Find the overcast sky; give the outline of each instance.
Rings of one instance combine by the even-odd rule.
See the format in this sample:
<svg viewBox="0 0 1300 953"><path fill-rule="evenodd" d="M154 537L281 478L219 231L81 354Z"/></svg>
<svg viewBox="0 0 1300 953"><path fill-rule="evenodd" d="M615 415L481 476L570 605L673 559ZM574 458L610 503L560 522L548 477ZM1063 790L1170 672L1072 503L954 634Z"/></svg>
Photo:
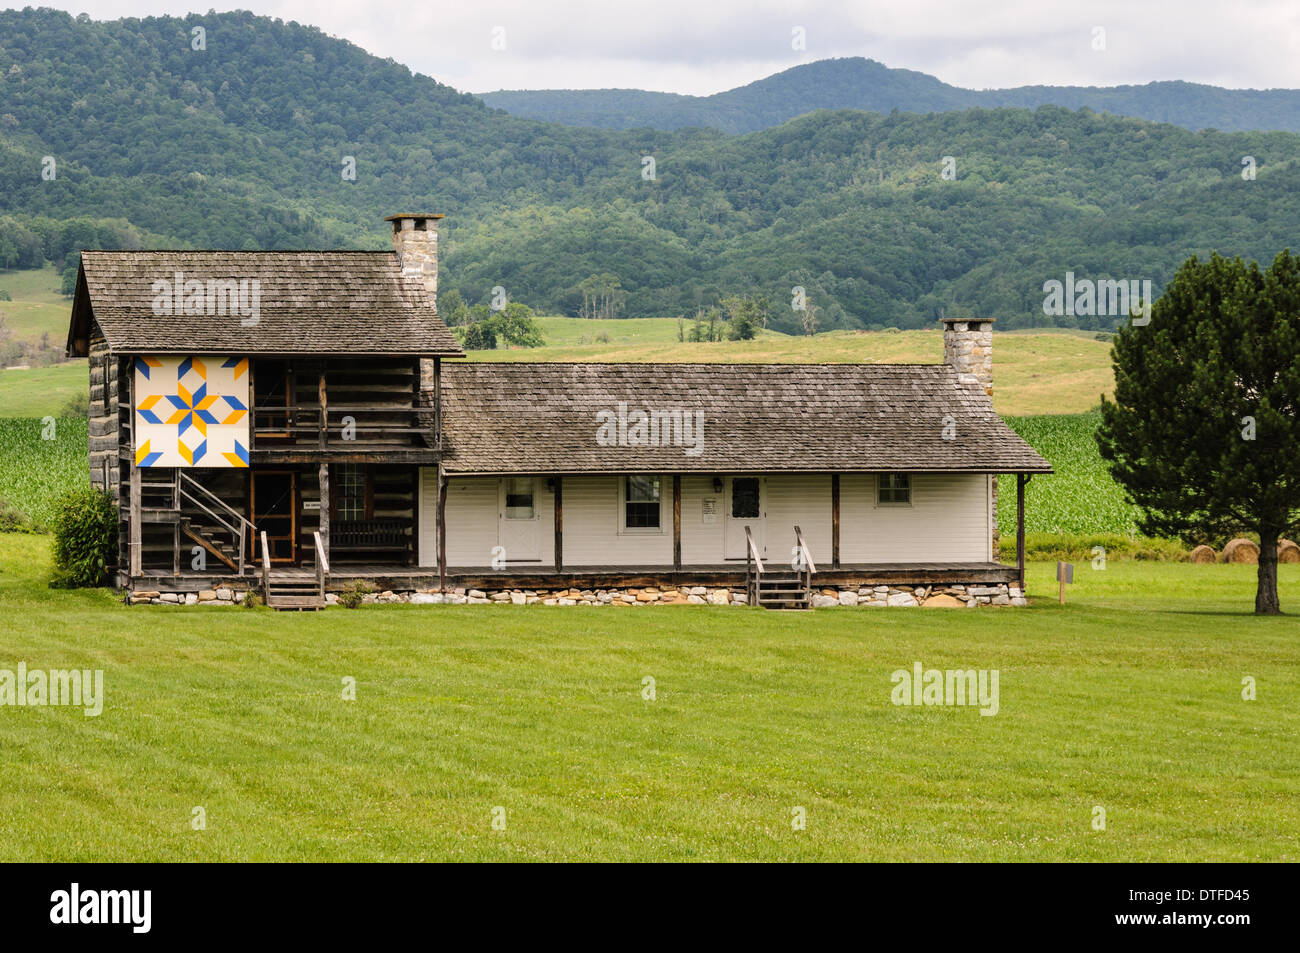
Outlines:
<svg viewBox="0 0 1300 953"><path fill-rule="evenodd" d="M891 66L923 71L954 85L980 89L1034 84L1109 85L1175 78L1235 88L1300 87L1300 0L984 0L977 2L926 0L530 0L270 0L79 0L22 0L100 19L238 9L312 25L463 91L482 92L504 88L636 88L705 95L744 84L801 63L836 56L866 56ZM803 30L805 49L793 48L796 28Z"/></svg>

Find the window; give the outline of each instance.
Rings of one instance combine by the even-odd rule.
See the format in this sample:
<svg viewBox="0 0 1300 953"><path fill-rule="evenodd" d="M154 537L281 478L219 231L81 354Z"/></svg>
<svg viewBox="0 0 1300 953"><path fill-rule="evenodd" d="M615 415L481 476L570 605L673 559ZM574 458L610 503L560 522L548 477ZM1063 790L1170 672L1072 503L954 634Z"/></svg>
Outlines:
<svg viewBox="0 0 1300 953"><path fill-rule="evenodd" d="M534 484L533 478L507 478L505 488L505 518L509 520L531 520L535 519Z"/></svg>
<svg viewBox="0 0 1300 953"><path fill-rule="evenodd" d="M624 529L660 529L660 478L653 476L628 476L625 482Z"/></svg>
<svg viewBox="0 0 1300 953"><path fill-rule="evenodd" d="M877 481L878 489L878 504L883 505L910 505L910 474L880 474Z"/></svg>
<svg viewBox="0 0 1300 953"><path fill-rule="evenodd" d="M758 519L760 515L760 483L758 477L736 477L732 479L731 516L736 519Z"/></svg>
<svg viewBox="0 0 1300 953"><path fill-rule="evenodd" d="M357 464L338 464L335 468L336 477L335 506L335 515L340 522L359 521L366 518L366 476L364 466Z"/></svg>

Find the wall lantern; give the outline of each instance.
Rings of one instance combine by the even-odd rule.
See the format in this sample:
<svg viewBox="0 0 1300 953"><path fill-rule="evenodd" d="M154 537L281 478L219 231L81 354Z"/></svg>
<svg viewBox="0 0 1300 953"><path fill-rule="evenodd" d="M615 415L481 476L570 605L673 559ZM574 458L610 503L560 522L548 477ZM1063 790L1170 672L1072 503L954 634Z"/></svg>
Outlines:
<svg viewBox="0 0 1300 953"><path fill-rule="evenodd" d="M720 494L723 490L723 479L719 476L714 476L712 480L713 493Z"/></svg>

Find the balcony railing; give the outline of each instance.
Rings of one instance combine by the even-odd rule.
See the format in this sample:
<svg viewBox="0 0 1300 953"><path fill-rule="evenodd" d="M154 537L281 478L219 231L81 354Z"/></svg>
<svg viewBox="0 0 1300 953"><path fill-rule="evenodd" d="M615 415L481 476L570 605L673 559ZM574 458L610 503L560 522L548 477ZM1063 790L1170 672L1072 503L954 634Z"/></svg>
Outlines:
<svg viewBox="0 0 1300 953"><path fill-rule="evenodd" d="M254 414L254 447L312 447L341 449L364 449L368 447L401 447L436 448L437 436L429 408L411 406L339 405L332 404L325 408L307 405L280 408L258 407Z"/></svg>

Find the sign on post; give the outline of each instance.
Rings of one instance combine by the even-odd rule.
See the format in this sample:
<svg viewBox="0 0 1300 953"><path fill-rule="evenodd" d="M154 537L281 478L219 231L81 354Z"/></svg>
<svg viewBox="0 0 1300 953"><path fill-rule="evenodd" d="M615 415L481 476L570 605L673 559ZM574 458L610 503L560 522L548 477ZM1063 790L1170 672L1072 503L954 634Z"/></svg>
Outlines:
<svg viewBox="0 0 1300 953"><path fill-rule="evenodd" d="M1065 603L1065 585L1073 583L1074 566L1070 563L1057 561L1057 578L1059 586L1059 600L1062 605Z"/></svg>

